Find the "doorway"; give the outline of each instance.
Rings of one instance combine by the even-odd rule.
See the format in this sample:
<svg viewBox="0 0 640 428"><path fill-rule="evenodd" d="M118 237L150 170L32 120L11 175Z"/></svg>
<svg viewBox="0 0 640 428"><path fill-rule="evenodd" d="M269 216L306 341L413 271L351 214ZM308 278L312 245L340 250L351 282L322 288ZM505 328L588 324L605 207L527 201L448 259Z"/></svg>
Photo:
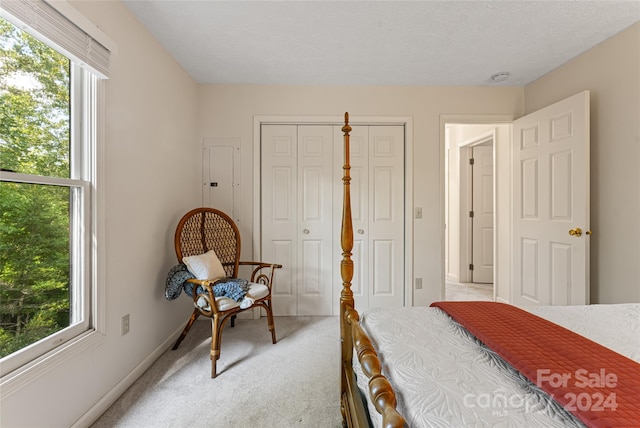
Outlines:
<svg viewBox="0 0 640 428"><path fill-rule="evenodd" d="M536 304L584 304L589 301L588 287L589 234L581 235L582 229L589 231L589 91L584 91L517 119L506 116L445 115L441 117L443 213L443 257L445 272L441 287L441 296L446 297L445 280L466 274L460 268L460 257L465 255L460 244L459 221L452 221L453 216L460 215L459 198L451 198L449 193L460 190L460 176L451 170L457 167L451 156L458 147L450 143L455 125L478 125L493 126L495 130L494 146L494 258L493 299L500 302L522 304L521 299ZM543 224L539 220L546 221L545 225L531 231L524 229L523 224ZM546 149L546 156L538 154Z"/></svg>
<svg viewBox="0 0 640 428"><path fill-rule="evenodd" d="M498 147L503 151L510 147L510 124L502 122L479 123L475 121L447 121L444 125L444 142L445 232L445 285L444 296L446 300L495 300L498 295L497 288L500 273L496 264L498 247L495 245L498 240L497 219L498 205L508 206L508 191L503 191L501 195L497 195L497 159ZM508 176L508 168L506 176L503 170L501 177Z"/></svg>

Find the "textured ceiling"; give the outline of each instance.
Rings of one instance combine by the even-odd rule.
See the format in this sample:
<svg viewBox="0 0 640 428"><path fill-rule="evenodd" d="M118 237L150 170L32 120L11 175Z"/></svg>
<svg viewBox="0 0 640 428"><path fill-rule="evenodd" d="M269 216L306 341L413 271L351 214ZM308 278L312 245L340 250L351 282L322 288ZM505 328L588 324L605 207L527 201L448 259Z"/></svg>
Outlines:
<svg viewBox="0 0 640 428"><path fill-rule="evenodd" d="M640 0L609 1L478 1L206 1L144 0L123 2L126 6L198 83L237 84L348 85L394 85L463 86L496 85L489 78L495 73L508 71L512 76L500 85L525 85L627 27L640 20Z"/></svg>

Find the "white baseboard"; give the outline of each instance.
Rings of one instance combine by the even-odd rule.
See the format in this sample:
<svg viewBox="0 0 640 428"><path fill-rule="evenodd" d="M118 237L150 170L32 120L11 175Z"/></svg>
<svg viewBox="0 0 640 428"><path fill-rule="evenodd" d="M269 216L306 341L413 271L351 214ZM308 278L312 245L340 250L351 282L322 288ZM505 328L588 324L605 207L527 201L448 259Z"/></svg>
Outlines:
<svg viewBox="0 0 640 428"><path fill-rule="evenodd" d="M184 329L183 325L158 346L158 347L127 375L110 391L106 394L90 409L79 419L72 425L72 428L84 428L89 426L95 422L129 387L169 348Z"/></svg>

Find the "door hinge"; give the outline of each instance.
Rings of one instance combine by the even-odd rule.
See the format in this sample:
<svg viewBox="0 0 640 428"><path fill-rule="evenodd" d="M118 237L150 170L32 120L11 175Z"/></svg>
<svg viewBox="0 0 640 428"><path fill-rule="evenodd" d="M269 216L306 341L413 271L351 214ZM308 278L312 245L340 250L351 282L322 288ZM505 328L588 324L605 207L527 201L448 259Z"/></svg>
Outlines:
<svg viewBox="0 0 640 428"><path fill-rule="evenodd" d="M475 160L473 159L475 158L470 158L469 160L469 164L472 165L474 165Z"/></svg>
<svg viewBox="0 0 640 428"><path fill-rule="evenodd" d="M473 211L469 211L469 216L470 218L474 218L474 211L472 210Z"/></svg>
<svg viewBox="0 0 640 428"><path fill-rule="evenodd" d="M474 270L474 266L473 264L469 264L469 270L473 271Z"/></svg>

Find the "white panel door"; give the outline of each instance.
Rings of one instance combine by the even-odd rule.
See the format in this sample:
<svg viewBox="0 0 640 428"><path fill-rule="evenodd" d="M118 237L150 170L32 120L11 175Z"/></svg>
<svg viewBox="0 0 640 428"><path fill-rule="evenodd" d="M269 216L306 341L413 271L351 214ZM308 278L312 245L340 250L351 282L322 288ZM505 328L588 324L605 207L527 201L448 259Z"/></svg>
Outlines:
<svg viewBox="0 0 640 428"><path fill-rule="evenodd" d="M351 198L354 240L353 254L354 270L352 285L356 306L360 310L375 307L404 306L404 151L405 147L403 126L354 126L350 136L351 186ZM343 149L343 135L340 127L335 127L336 154L336 177L342 177ZM341 182L334 201L337 219L341 214L343 190ZM340 292L342 283L340 277L336 282L336 297ZM339 236L340 224L336 223L335 235ZM338 314L337 304L333 313Z"/></svg>
<svg viewBox="0 0 640 428"><path fill-rule="evenodd" d="M298 150L297 137L297 125L261 125L261 205L262 218L261 239L261 258L280 264L284 267L278 270L276 280L272 290L274 315L297 315L298 264L298 227L297 154Z"/></svg>
<svg viewBox="0 0 640 428"><path fill-rule="evenodd" d="M514 145L513 245L514 259L512 290L513 303L517 305L581 305L589 303L589 237L586 233L589 228L589 92L585 91L515 121L513 129ZM579 229L581 233L569 234Z"/></svg>
<svg viewBox="0 0 640 428"><path fill-rule="evenodd" d="M474 215L472 219L472 262L473 266L472 281L476 283L493 283L493 246L494 228L493 224L494 214L493 181L493 146L473 146L472 151L472 157L474 161L472 168L472 203Z"/></svg>
<svg viewBox="0 0 640 428"><path fill-rule="evenodd" d="M335 265L333 257L333 212L332 208L333 186L333 131L331 126L300 125L298 129L298 222L297 226L298 240L297 252L300 258L298 262L298 299L297 315L332 315L332 289L333 269Z"/></svg>
<svg viewBox="0 0 640 428"><path fill-rule="evenodd" d="M368 263L370 271L369 306L374 307L394 306L399 307L404 305L404 196L404 126L369 126L369 252Z"/></svg>
<svg viewBox="0 0 640 428"><path fill-rule="evenodd" d="M278 271L273 292L274 315L332 315L332 284L334 261L332 256L333 244L333 213L332 209L333 187L333 131L331 126L281 125L263 125L261 129L261 193L262 213L261 250L262 257L283 265L283 269Z"/></svg>

